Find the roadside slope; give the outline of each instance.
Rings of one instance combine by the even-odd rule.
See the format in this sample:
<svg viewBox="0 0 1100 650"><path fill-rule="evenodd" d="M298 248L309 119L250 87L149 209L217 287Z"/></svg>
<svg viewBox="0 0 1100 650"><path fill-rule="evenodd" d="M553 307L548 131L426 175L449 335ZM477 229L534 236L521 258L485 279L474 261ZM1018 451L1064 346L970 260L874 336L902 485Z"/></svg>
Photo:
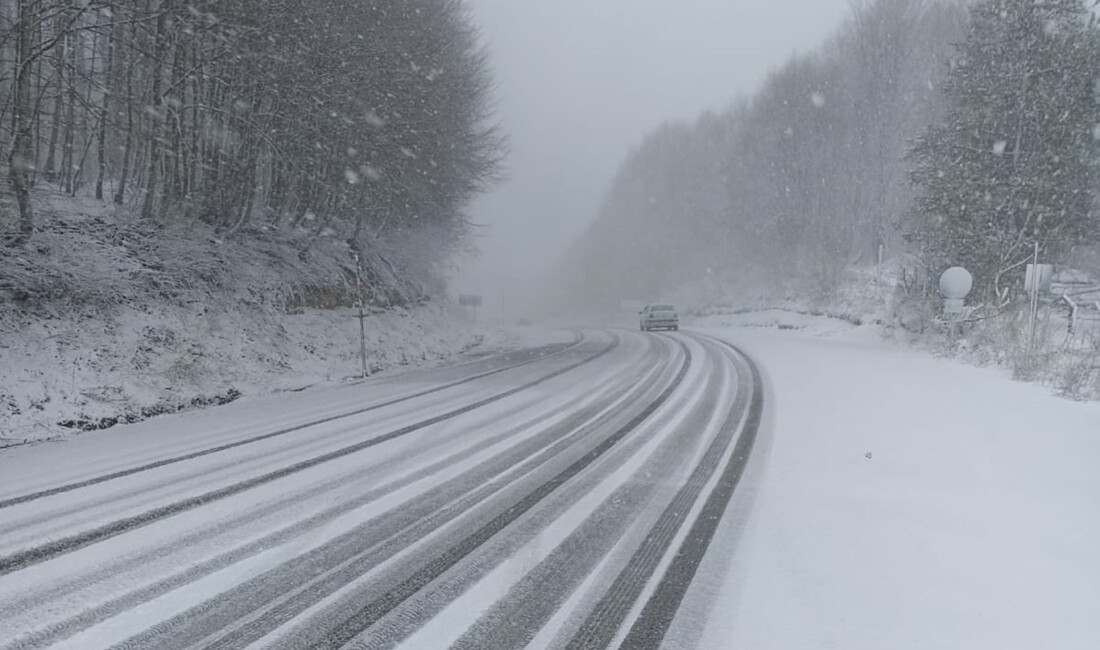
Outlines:
<svg viewBox="0 0 1100 650"><path fill-rule="evenodd" d="M109 311L81 312L56 318L0 318L0 442L11 444L64 436L67 432L98 428L194 406L223 403L239 396L300 389L313 384L339 382L360 373L358 321L351 309L307 310L294 314L257 306L237 307L217 303L198 309L161 304L119 307ZM372 374L391 367L422 364L470 349L482 339L447 303L429 303L377 312L365 319L368 371Z"/></svg>

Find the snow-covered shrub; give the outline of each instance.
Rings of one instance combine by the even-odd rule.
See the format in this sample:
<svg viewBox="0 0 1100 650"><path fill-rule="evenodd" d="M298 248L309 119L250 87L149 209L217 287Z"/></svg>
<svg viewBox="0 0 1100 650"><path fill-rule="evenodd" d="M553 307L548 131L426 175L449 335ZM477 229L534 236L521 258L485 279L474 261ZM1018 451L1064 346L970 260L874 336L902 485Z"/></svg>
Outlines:
<svg viewBox="0 0 1100 650"><path fill-rule="evenodd" d="M1100 336L1093 335L1091 345L1085 349L1066 356L1065 361L1056 379L1056 384L1063 395L1076 399L1100 399Z"/></svg>

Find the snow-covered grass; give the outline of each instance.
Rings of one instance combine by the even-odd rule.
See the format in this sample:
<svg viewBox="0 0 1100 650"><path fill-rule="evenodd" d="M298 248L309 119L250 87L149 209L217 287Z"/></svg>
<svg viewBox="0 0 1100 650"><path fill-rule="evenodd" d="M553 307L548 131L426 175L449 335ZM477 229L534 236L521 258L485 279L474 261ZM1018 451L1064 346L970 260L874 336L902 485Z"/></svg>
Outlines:
<svg viewBox="0 0 1100 650"><path fill-rule="evenodd" d="M1096 304L1084 303L1074 330L1070 331L1069 306L1054 297L1043 297L1033 346L1028 347L1026 304L1013 303L1003 310L976 309L965 316L957 338L949 337L942 316L942 300L929 296L927 287L915 286L914 276L897 265L850 269L842 284L830 291L811 292L796 283L776 290L764 291L736 283L723 290L686 292L670 299L680 305L688 317L687 322L715 317L731 324L801 328L797 316L825 317L857 326L874 325L883 336L941 356L955 357L977 366L996 366L1011 369L1018 379L1039 382L1063 396L1075 399L1100 399L1100 313Z"/></svg>
<svg viewBox="0 0 1100 650"><path fill-rule="evenodd" d="M358 321L352 309L310 310L290 315L276 310L234 306L223 302L195 309L157 304L72 313L64 318L4 318L0 320L0 434L6 443L56 437L74 429L58 426L67 420L77 427L93 428L196 405L226 401L238 395L300 389L313 384L340 381L360 374ZM408 309L398 308L372 315L366 320L367 362L371 374L395 366L421 364L469 349L481 340L452 306L430 303Z"/></svg>
<svg viewBox="0 0 1100 650"><path fill-rule="evenodd" d="M961 648L985 650L1044 647L1091 650L1100 642L1100 517L1096 517L1100 489L1100 405L1059 399L1044 387L1013 381L1006 369L979 368L881 339L880 328L785 312L700 318L699 329L742 345L760 362L772 383L772 444L755 504L698 648L879 650L885 648Z"/></svg>
<svg viewBox="0 0 1100 650"><path fill-rule="evenodd" d="M691 326L708 330L719 329L732 329L749 331L760 330L768 330L780 332L788 332L811 338L842 339L848 341L889 344L890 338L888 330L879 324L863 324L822 314L815 314L792 309L775 308L736 312L727 314L696 317L692 321Z"/></svg>
<svg viewBox="0 0 1100 650"><path fill-rule="evenodd" d="M694 288L687 289L669 297L686 313L693 316L724 315L764 310L779 309L813 315L823 315L857 324L868 323L890 323L895 317L894 297L900 280L900 271L894 268L853 267L838 286L829 290L807 287L803 282L791 281L779 284L756 285L747 278L726 283L710 282L715 285L704 291Z"/></svg>
<svg viewBox="0 0 1100 650"><path fill-rule="evenodd" d="M157 224L139 220L128 209L86 197L70 197L44 185L33 193L38 212L37 230L25 246L0 248L0 445L59 437L72 430L92 429L194 406L223 403L244 394L297 389L313 383L335 381L360 373L358 320L349 308L357 284L354 258L347 244L316 230L256 231L230 238L191 219L173 221L167 214ZM364 253L362 284L370 306L366 327L369 372L440 358L466 349L481 340L455 307L428 298L428 285L400 255L382 246Z"/></svg>

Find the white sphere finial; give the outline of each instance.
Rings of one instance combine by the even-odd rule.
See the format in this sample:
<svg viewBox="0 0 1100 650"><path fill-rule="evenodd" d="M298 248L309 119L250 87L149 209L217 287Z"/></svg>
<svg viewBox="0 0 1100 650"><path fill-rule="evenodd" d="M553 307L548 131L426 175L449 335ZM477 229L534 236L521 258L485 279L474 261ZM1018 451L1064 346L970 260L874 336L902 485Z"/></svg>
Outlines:
<svg viewBox="0 0 1100 650"><path fill-rule="evenodd" d="M962 300L968 295L972 288L973 284L973 279L971 273L964 268L955 266L948 269L941 275L939 282L939 289L942 296L947 299L952 300Z"/></svg>

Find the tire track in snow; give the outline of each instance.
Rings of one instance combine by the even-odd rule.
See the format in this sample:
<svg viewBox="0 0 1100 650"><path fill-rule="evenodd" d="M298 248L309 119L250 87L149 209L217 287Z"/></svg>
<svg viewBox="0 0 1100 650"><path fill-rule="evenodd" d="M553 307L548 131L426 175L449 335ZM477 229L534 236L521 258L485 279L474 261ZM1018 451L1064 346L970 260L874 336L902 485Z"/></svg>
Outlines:
<svg viewBox="0 0 1100 650"><path fill-rule="evenodd" d="M657 496L651 486L647 496L612 486L604 493L630 497L615 504L588 500L600 508L588 532L598 531L610 539L612 563L588 561L607 556L608 540L582 540L576 533L564 528L553 547L539 553L544 560L515 576L509 568L503 574L506 586L525 586L540 611L522 619L523 630L503 630L521 619L497 616L481 629L489 636L470 634L486 617L455 627L458 647L521 647L541 626L560 630L553 647L608 647L613 641L625 648L658 648L681 607L700 562L710 546L753 448L764 402L758 367L734 346L711 355L714 342L704 336L705 358L737 359L737 393L710 406L681 402L666 385L676 366L652 374L664 378L651 384L640 375L617 377L607 394L623 396L634 407L581 435L587 418L613 400L593 398L566 417L540 426L554 415L546 408L463 451L411 466L409 472L369 488L373 493L349 494L355 505L341 502L300 520L294 518L265 536L209 558L212 564L183 565L168 575L51 625L49 637L21 638L14 647L40 647L101 623L261 551L280 546L300 534L535 427L545 428L515 444L479 456L403 504L352 526L320 547L278 562L263 592L237 590L247 583L197 597L198 605L176 617L211 615L190 630L174 629L170 618L122 642L118 647L241 647L249 643L338 648L356 638L364 621L377 640L394 623L391 647L417 630L477 583L487 609L502 612L516 606L478 583L510 557L507 550L525 543L522 531L540 529L607 475L590 469L578 481L560 477L576 468L573 477L594 465L601 467L633 455L640 437L621 432L645 423L661 431L655 444L690 446L679 426L693 426L699 417L678 420L677 430L652 424L666 419L665 413L722 409L707 426L710 433L697 444L692 463L682 462L687 482ZM277 503L298 504L334 482L334 478ZM681 367L677 395L695 391L698 367L685 383ZM624 530L623 523L645 502L647 516ZM718 436L728 433L732 421L736 442L727 439L715 461ZM213 524L184 538L200 540L216 528ZM314 583L315 571L333 569L328 581ZM226 525L252 520L252 512L243 512ZM666 404L659 414L651 401L655 396ZM576 574L558 584L561 568ZM135 610L135 632L146 625ZM600 580L582 580L598 569ZM690 499L685 491L690 484L698 488ZM156 551L140 548L137 558ZM543 643L550 629L537 634Z"/></svg>
<svg viewBox="0 0 1100 650"><path fill-rule="evenodd" d="M17 505L130 476L278 437L312 427L352 417L439 392L542 360L580 346L584 340L584 335L577 331L573 342L543 346L520 352L522 356L531 358L499 368L477 374L436 387L370 406L292 426L242 440L145 464L93 478L6 499L0 501L0 510Z"/></svg>
<svg viewBox="0 0 1100 650"><path fill-rule="evenodd" d="M599 481L619 482L579 524L560 541L548 555L509 589L506 596L501 598L450 646L452 650L510 650L528 645L563 606L584 581L613 555L621 555L620 546L630 548L640 533L651 536L659 529L653 525L663 501L664 481L638 479L691 471L696 465L693 450L720 436L725 418L719 412L740 412L744 405L736 403L736 396L724 397L723 393L734 381L734 373L711 372L684 388L675 409L647 428L643 435L631 441L635 447L623 461L624 467L636 463L626 478L601 477ZM599 487L591 486L586 492L599 492ZM704 399L690 399L700 394ZM370 645L371 650L384 646Z"/></svg>
<svg viewBox="0 0 1100 650"><path fill-rule="evenodd" d="M633 555L604 595L589 614L567 646L567 650L584 650L608 647L668 552L676 536L684 525L694 505L717 470L735 438L739 442L726 467L736 465L739 449L746 459L755 435L751 407L747 418L745 409L752 395L754 405L761 392L754 376L752 382L740 382L737 396L718 434L711 442L706 452ZM704 544L692 549L701 558L708 544ZM665 603L673 614L680 603L677 599L674 604ZM713 507L709 512L705 507L700 517L715 515ZM686 577L685 588L694 573ZM725 504L716 512L719 518ZM636 646L629 644L624 645L630 649ZM746 440L748 449L742 448Z"/></svg>
<svg viewBox="0 0 1100 650"><path fill-rule="evenodd" d="M528 420L462 451L382 485L370 488L355 499L344 501L263 537L190 566L161 580L29 633L11 648L23 649L44 647L55 640L78 632L261 552L283 544L416 482L434 475L543 421L557 417L567 412L571 405L565 405L539 416L538 421ZM29 594L7 608L0 607L0 620L17 616L48 605L132 568L145 566L171 556L176 546L187 547L201 544L230 528L245 528L276 515L281 511L304 500L313 499L347 483L347 476L336 476L301 494L295 494L246 512L230 521L192 531L174 541L171 546L161 545L123 556L87 574L47 590ZM519 456L510 466L537 450L542 441L534 440L506 453L509 458ZM584 421L586 411L567 417L560 426L571 430ZM447 488L440 488L435 491L448 494L465 489L452 480ZM385 529L389 525L375 519L370 525ZM297 557L294 562L300 566L303 560Z"/></svg>
<svg viewBox="0 0 1100 650"><path fill-rule="evenodd" d="M591 607L584 604L578 613L585 618L576 632L557 639L552 645L569 643L570 648L607 648L616 640L631 612L641 607L648 611L635 619L635 630L620 648L658 648L681 603L701 560L706 553L751 452L763 409L763 385L754 361L728 344L701 337L702 341L730 364L738 376L737 391L712 437L684 483L644 533L645 537L614 576L614 582ZM603 501L597 510L553 549L545 560L518 579L450 647L454 650L491 648L508 649L526 646L565 604L569 595L602 563L608 548L624 540L624 521L637 514L637 507L652 493L628 484ZM364 640L355 639L354 647L375 650L395 647L410 636L409 628L418 629L443 609L431 601L432 611L423 612L424 598L395 624L374 631ZM474 580L451 586L433 586L449 604L485 575L484 569ZM312 647L337 647L322 643Z"/></svg>
<svg viewBox="0 0 1100 650"><path fill-rule="evenodd" d="M632 650L643 650L659 648L672 622L719 525L720 521L743 474L754 445L763 414L763 381L758 367L751 357L729 342L718 341L735 352L749 367L752 380L753 392L745 422L730 459L664 574L631 627L620 647Z"/></svg>
<svg viewBox="0 0 1100 650"><path fill-rule="evenodd" d="M406 435L501 400L543 383L602 357L619 345L619 337L613 334L612 341L596 353L532 381L443 414L390 432L262 475L123 519L0 558L0 576L37 564L103 540L150 524L154 522L231 496Z"/></svg>
<svg viewBox="0 0 1100 650"><path fill-rule="evenodd" d="M663 350L657 364L640 362L640 371L615 386L608 397L601 399L518 446L506 450L445 483L438 485L403 506L366 521L315 549L217 595L119 644L116 648L140 648L154 645L165 650L195 646L224 648L246 646L366 572L379 565L543 467L598 428L616 404L628 403L644 391L669 355Z"/></svg>
<svg viewBox="0 0 1100 650"><path fill-rule="evenodd" d="M549 480L543 483L506 510L463 538L382 595L374 598L336 626L328 630L321 638L312 640L308 647L315 649L342 647L473 552L601 457L634 430L662 405L683 381L692 362L691 352L681 343L685 360L670 384L652 401L624 425L605 438L592 449Z"/></svg>

